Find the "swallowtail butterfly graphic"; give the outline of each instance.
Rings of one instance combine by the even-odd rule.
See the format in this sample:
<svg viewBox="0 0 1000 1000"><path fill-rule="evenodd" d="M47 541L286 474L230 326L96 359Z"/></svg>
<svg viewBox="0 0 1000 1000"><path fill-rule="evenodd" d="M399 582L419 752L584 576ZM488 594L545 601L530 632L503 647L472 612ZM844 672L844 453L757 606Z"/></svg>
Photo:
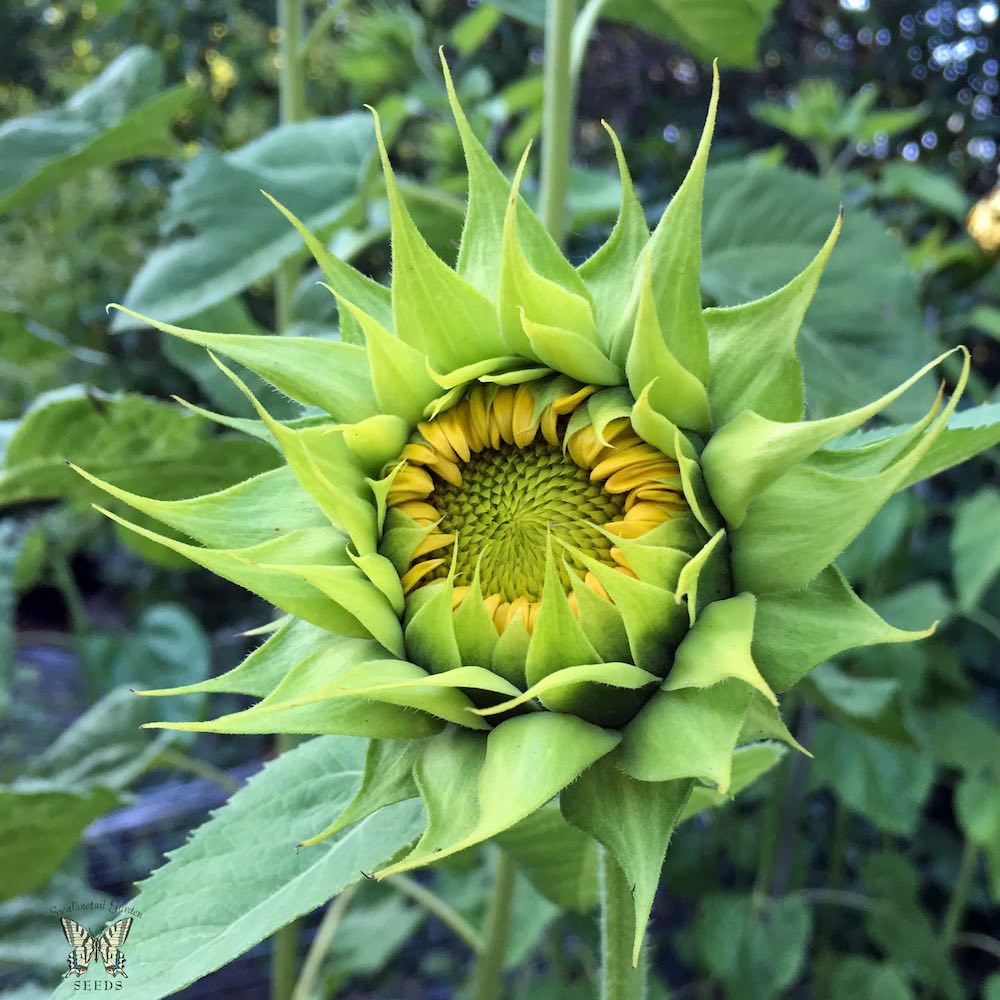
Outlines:
<svg viewBox="0 0 1000 1000"><path fill-rule="evenodd" d="M124 968L125 964L125 956L121 949L132 926L133 918L124 918L109 925L96 939L87 928L73 920L63 917L60 921L64 933L71 949L67 957L68 970L63 978L73 975L82 976L87 970L96 950L99 955L107 973L113 977L121 976L127 978Z"/></svg>

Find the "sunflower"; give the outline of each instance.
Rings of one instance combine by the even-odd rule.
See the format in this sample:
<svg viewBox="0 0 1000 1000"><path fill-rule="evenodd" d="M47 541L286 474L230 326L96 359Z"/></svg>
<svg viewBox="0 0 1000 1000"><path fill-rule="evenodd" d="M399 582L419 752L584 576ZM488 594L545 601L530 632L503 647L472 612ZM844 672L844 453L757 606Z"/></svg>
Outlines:
<svg viewBox="0 0 1000 1000"><path fill-rule="evenodd" d="M107 515L269 601L287 614L240 667L197 688L257 696L251 708L210 721L162 726L225 733L339 733L371 738L364 777L354 802L310 844L402 798L421 797L427 828L412 850L375 877L422 866L497 836L558 796L564 816L606 846L633 888L637 955L671 830L696 783L728 791L737 747L765 738L795 744L779 714L777 697L821 661L851 647L921 638L890 626L855 595L833 562L894 492L910 484L960 398L968 373L968 355L951 399L939 395L924 419L859 448L838 440L879 413L943 359L939 358L876 402L837 417L807 421L795 337L840 230L840 219L803 273L769 296L734 308L703 308L699 282L702 191L718 96L717 73L703 135L686 178L651 234L613 132L623 191L619 218L606 243L580 267L571 266L518 193L525 159L509 184L469 128L445 65L445 80L469 170L468 209L456 267L449 267L428 247L407 211L374 118L392 219L392 285L385 288L337 259L284 208L321 266L340 312L341 340L223 335L142 321L242 364L309 408L300 420L276 421L236 374L218 363L255 407L259 420L213 417L272 442L286 464L216 494L169 502L144 498L80 472L112 496L175 530L171 536Z"/></svg>

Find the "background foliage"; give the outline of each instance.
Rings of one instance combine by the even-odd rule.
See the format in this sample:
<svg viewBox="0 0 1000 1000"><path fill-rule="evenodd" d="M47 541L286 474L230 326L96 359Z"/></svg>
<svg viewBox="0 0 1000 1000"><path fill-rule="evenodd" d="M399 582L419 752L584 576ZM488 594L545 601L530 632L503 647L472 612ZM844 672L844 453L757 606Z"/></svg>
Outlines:
<svg viewBox="0 0 1000 1000"><path fill-rule="evenodd" d="M337 335L337 315L293 232L257 191L267 189L369 274L386 277L388 217L363 101L380 107L412 211L440 254L454 254L464 199L463 164L436 66L436 46L445 45L470 117L508 173L541 124L541 0L353 0L307 4L311 27L302 49L308 121L278 123L278 37L272 6L260 0L175 4L157 0L34 0L0 8L0 787L0 997L48 997L66 951L52 908L124 896L153 869L133 904L142 912L127 987L151 998L188 986L183 996L269 996L269 936L291 920L303 967L294 1000L334 996L448 996L462 988L485 914L495 851L507 851L518 867L507 959L511 996L590 997L597 947L594 845L546 809L476 856L452 860L420 878L357 885L360 870L387 860L420 829L412 802L391 809L308 854L290 846L322 827L353 792L364 748L356 739L313 739L255 773L274 750L266 741L149 735L136 729L152 710L127 688L191 683L232 666L258 641L242 633L267 619L267 609L131 533L127 539L89 509L92 491L64 467L67 456L120 486L171 499L217 489L278 464L271 447L212 422L205 411L251 414L201 350L104 314L108 300L199 329ZM706 199L704 289L707 301L734 304L775 288L810 259L842 203L848 222L802 336L810 412L816 416L868 402L944 347L964 341L974 353L973 408L955 418L955 434L987 434L999 420L1000 266L964 233L967 210L997 183L998 5L921 0L702 0L697 4L608 0L582 57L568 250L579 261L598 245L614 217L619 192L601 117L619 132L650 217L657 215L687 166L704 113L712 54L728 66ZM792 697L791 726L814 760L758 749L740 763L746 791L728 805L706 793L672 842L650 942L658 997L999 998L1000 700L1000 474L995 451L892 502L841 560L854 585L896 626L915 628L939 619L937 635L921 644L849 654L816 670ZM192 719L226 710L193 696L164 709ZM291 404L264 388L272 414L294 417ZM926 403L914 392L893 416L906 420ZM226 881L210 907L196 891Z"/></svg>

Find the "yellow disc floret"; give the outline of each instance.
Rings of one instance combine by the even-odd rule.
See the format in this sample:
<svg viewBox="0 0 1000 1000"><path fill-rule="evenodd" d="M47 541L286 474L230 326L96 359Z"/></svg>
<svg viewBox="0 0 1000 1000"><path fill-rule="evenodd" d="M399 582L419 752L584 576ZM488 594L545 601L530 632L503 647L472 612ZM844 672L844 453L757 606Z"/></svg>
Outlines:
<svg viewBox="0 0 1000 1000"><path fill-rule="evenodd" d="M460 605L478 573L480 589L499 633L519 616L530 633L539 612L544 580L546 547L552 542L560 551L563 583L570 592L572 570L605 600L608 594L585 562L594 559L631 577L635 575L613 538L636 539L686 509L677 463L638 437L627 417L615 417L598 430L583 408L596 387L582 386L552 398L546 383L529 382L514 386L475 385L456 405L422 424L404 451L387 502L429 531L415 548L401 582L405 593L454 573L454 606ZM570 607L576 610L576 597L570 593Z"/></svg>

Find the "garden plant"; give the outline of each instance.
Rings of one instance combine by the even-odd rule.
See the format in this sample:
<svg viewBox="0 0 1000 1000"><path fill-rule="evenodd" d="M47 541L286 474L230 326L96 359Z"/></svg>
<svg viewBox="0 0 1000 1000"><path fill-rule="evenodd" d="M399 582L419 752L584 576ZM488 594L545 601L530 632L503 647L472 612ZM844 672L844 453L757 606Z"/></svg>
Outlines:
<svg viewBox="0 0 1000 1000"><path fill-rule="evenodd" d="M234 794L128 896L128 989L151 1000L212 984L211 974L267 941L269 994L281 1000L333 996L353 977L371 977L373 995L438 995L531 997L786 996L997 997L999 943L982 921L1000 889L996 662L1000 497L994 486L1000 414L990 395L999 285L986 222L959 187L907 161L885 164L877 183L852 161L927 119L928 107L877 108L874 87L847 99L831 80L802 81L786 106L752 97L733 111L718 66L753 66L761 32L790 15L779 6L718 0L690 12L620 0L484 4L461 14L437 51L428 34L446 12L398 4L356 9L282 0L273 31L280 126L228 153L198 152L171 189L164 234L105 323L125 347L68 347L18 305L3 316L25 414L11 423L1 479L10 599L46 584L63 597L91 708L43 752L11 756L0 924L21 940L86 889L85 844L168 768ZM644 206L631 172L627 129L576 132L588 51L603 24L623 39L666 37L707 83L678 183ZM195 81L154 96L136 82L156 57L137 46L52 117L77 144L0 176L12 212L92 169L173 151L170 123L196 98ZM196 615L242 625L251 649L229 670L210 669L208 642L175 583L125 637L108 636L80 588L77 546L197 580ZM474 60L536 32L543 72L509 84L500 128ZM472 956L407 974L397 956L428 914ZM334 65L354 66L338 117L309 119L306 99L332 35ZM278 751L244 786L198 748L232 746L235 736ZM45 352L57 369L105 364L115 379L79 390L46 386ZM762 154L728 148L753 116L790 140ZM139 362L153 350L177 365L195 399L155 400L173 378ZM42 996L45 960L20 961L9 996ZM241 66L211 49L212 98L224 102ZM573 166L573 143L615 161L618 178ZM951 824L921 816L936 783L952 795ZM24 159L45 113L0 137ZM145 397L101 354L130 351ZM25 672L10 668L4 711L16 720ZM261 287L273 290L273 332L257 323ZM642 184L666 161L637 148ZM920 903L924 891L943 896L938 928ZM822 178L781 164L801 155ZM537 188L531 180L535 136L541 153ZM264 600L248 608L232 584Z"/></svg>

